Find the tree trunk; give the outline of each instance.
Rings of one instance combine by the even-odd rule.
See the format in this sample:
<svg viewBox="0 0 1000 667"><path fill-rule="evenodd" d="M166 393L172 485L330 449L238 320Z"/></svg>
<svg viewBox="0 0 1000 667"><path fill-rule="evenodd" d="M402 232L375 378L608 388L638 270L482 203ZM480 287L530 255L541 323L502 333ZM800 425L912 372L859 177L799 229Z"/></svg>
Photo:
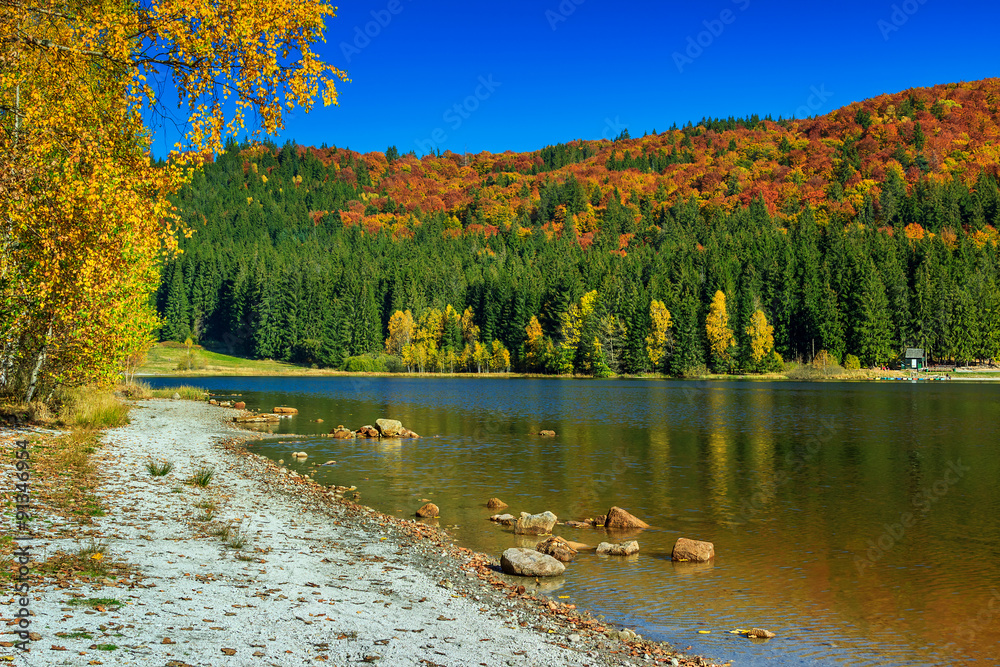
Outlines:
<svg viewBox="0 0 1000 667"><path fill-rule="evenodd" d="M30 403L36 390L41 368L42 368L47 353L48 345L52 335L52 321L50 318L50 323L43 343L38 352L35 363L24 399L26 403Z"/></svg>

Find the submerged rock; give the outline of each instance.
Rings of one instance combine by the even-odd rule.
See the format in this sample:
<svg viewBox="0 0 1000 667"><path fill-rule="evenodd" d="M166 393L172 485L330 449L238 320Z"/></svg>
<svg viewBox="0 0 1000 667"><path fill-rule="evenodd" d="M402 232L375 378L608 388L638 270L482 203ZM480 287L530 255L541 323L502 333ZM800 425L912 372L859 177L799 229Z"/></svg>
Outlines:
<svg viewBox="0 0 1000 667"><path fill-rule="evenodd" d="M775 633L765 629L758 628L754 628L746 633L746 637L755 638L768 639L776 637Z"/></svg>
<svg viewBox="0 0 1000 667"><path fill-rule="evenodd" d="M399 438L412 438L416 439L421 437L418 434L411 430L404 428L398 435Z"/></svg>
<svg viewBox="0 0 1000 667"><path fill-rule="evenodd" d="M347 429L342 425L338 425L338 426L331 434L334 438L341 439L350 439L355 437L354 432Z"/></svg>
<svg viewBox="0 0 1000 667"><path fill-rule="evenodd" d="M538 435L546 437L555 437L556 433L552 430L541 430L538 434Z"/></svg>
<svg viewBox="0 0 1000 667"><path fill-rule="evenodd" d="M565 522L566 526L577 528L589 528L594 527L592 523L571 520Z"/></svg>
<svg viewBox="0 0 1000 667"><path fill-rule="evenodd" d="M551 556L562 562L571 562L579 552L574 548L564 538L557 536L553 536L535 545L537 551Z"/></svg>
<svg viewBox="0 0 1000 667"><path fill-rule="evenodd" d="M616 506L610 509L604 521L604 527L609 530L628 531L632 531L646 529L650 527L648 524L626 511Z"/></svg>
<svg viewBox="0 0 1000 667"><path fill-rule="evenodd" d="M490 521L496 522L506 526L514 525L516 522L516 518L512 514L507 513L503 514L497 514L490 517Z"/></svg>
<svg viewBox="0 0 1000 667"><path fill-rule="evenodd" d="M597 547L597 555L622 556L629 556L639 552L639 545L637 541L633 540L615 544L603 542Z"/></svg>
<svg viewBox="0 0 1000 667"><path fill-rule="evenodd" d="M494 497L488 500L486 506L491 509L503 509L509 506L504 502L498 498Z"/></svg>
<svg viewBox="0 0 1000 667"><path fill-rule="evenodd" d="M521 512L515 526L515 534L528 535L542 535L551 533L552 529L557 521L557 517L550 510L543 513L532 515L526 512Z"/></svg>
<svg viewBox="0 0 1000 667"><path fill-rule="evenodd" d="M296 408L280 406L278 407L274 407L272 411L275 414L286 414L290 415L299 413Z"/></svg>
<svg viewBox="0 0 1000 667"><path fill-rule="evenodd" d="M522 548L509 548L501 555L501 569L508 574L523 576L545 577L561 575L565 570L565 565L551 556L532 549Z"/></svg>
<svg viewBox="0 0 1000 667"><path fill-rule="evenodd" d="M432 503L427 503L416 511L416 516L423 518L434 518L439 516L439 507Z"/></svg>
<svg viewBox="0 0 1000 667"><path fill-rule="evenodd" d="M676 561L705 562L715 557L714 544L709 542L693 540L681 537L676 542L672 552L672 559Z"/></svg>

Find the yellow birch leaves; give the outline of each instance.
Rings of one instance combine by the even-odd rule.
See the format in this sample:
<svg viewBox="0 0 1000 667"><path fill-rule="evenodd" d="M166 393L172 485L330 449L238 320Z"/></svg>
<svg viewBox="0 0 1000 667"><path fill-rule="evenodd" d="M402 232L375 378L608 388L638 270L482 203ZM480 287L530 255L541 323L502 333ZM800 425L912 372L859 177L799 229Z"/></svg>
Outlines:
<svg viewBox="0 0 1000 667"><path fill-rule="evenodd" d="M650 335L645 338L647 355L655 371L659 368L667 353L671 342L670 331L673 325L670 313L662 301L653 300L650 305L651 329Z"/></svg>
<svg viewBox="0 0 1000 667"><path fill-rule="evenodd" d="M731 352L735 345L734 332L730 329L725 294L720 290L714 294L706 319L706 333L712 354L721 368L718 370L728 370L733 361Z"/></svg>
<svg viewBox="0 0 1000 667"><path fill-rule="evenodd" d="M768 324L766 317L762 310L757 309L751 317L750 325L746 327L746 333L749 337L750 345L751 358L754 363L759 365L772 352L774 344L774 327Z"/></svg>

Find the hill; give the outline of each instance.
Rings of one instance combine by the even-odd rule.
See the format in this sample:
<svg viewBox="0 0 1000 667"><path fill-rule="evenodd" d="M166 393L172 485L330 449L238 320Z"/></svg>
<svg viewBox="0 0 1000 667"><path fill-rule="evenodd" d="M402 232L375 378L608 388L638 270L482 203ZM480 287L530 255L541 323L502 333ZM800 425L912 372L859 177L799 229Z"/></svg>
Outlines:
<svg viewBox="0 0 1000 667"><path fill-rule="evenodd" d="M402 155L394 148L364 155L343 148L230 144L176 200L194 235L182 243L185 253L165 267L159 298L165 339L202 338L243 354L340 368L352 357L386 351L395 358L372 361L417 369L496 368L558 372L687 372L707 364L718 370L762 370L777 363L770 346L784 358L808 358L823 348L842 361L851 353L870 366L888 364L907 346L925 347L936 358L963 361L1000 357L1000 303L996 256L1000 143L997 106L1000 78L882 95L809 120L709 119L637 138L569 142L530 153Z"/></svg>

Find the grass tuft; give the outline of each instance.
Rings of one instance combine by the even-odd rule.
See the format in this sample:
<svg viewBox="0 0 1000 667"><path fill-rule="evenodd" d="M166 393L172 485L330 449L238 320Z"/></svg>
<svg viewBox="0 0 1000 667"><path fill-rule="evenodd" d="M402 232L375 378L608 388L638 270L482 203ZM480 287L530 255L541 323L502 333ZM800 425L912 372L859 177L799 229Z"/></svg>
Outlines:
<svg viewBox="0 0 1000 667"><path fill-rule="evenodd" d="M214 475L215 469L210 467L203 466L196 471L187 481L187 483L203 488L209 485Z"/></svg>
<svg viewBox="0 0 1000 667"><path fill-rule="evenodd" d="M147 462L147 469L151 476L158 477L165 476L173 470L174 464L171 462L166 460L157 462L158 461L152 461Z"/></svg>
<svg viewBox="0 0 1000 667"><path fill-rule="evenodd" d="M232 527L227 538L224 541L229 548L236 550L240 550L246 545L248 538L242 526L237 525Z"/></svg>
<svg viewBox="0 0 1000 667"><path fill-rule="evenodd" d="M210 526L208 530L209 534L218 537L224 542L229 540L233 527L230 523L224 524L217 524Z"/></svg>

